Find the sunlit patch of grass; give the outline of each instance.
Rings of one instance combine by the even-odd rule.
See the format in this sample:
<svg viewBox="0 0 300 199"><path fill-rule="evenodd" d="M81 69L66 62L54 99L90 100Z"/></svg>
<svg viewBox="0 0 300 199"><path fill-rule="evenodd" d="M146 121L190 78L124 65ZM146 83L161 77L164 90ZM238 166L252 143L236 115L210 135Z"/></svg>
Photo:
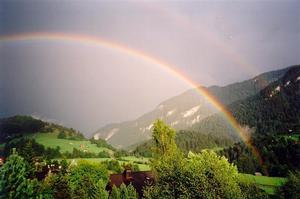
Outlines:
<svg viewBox="0 0 300 199"><path fill-rule="evenodd" d="M68 152L72 153L73 149L74 148L75 148L82 151L88 152L97 153L101 152L105 150L110 151L109 149L105 148L98 148L96 144L92 144L89 140L81 140L83 141L78 140L60 139L57 138L58 134L58 130L54 132L50 133L42 133L32 134L28 136L30 138L34 138L38 143L44 145L47 149L47 147L52 148L60 147L60 151L61 153Z"/></svg>
<svg viewBox="0 0 300 199"><path fill-rule="evenodd" d="M73 159L68 159L66 160L72 164L77 164L78 161L82 160L91 162L95 163L99 163L103 162L107 160L111 160L115 158L77 158ZM121 166L124 163L133 163L138 165L140 171L146 171L150 170L150 166L147 164L140 164L133 161L129 161L130 157L121 157L122 160L118 160ZM136 160L140 160L140 159L136 157L136 158L131 157L131 159L134 159L138 162L142 162ZM127 158L128 158L128 160L124 160Z"/></svg>
<svg viewBox="0 0 300 199"><path fill-rule="evenodd" d="M275 194L277 188L283 185L287 180L286 178L280 177L275 177L261 176L257 176L249 174L241 174L242 176L243 177L249 181L249 182L254 183L260 188L262 189L269 194Z"/></svg>

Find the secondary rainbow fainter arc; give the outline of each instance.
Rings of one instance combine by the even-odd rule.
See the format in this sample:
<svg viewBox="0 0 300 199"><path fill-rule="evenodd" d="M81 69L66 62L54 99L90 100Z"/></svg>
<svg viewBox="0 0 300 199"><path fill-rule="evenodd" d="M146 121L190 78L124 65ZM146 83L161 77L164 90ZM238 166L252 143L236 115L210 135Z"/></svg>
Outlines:
<svg viewBox="0 0 300 199"><path fill-rule="evenodd" d="M176 66L167 63L150 55L145 53L108 40L88 35L77 34L63 33L32 32L34 33L24 33L8 35L4 35L0 36L0 41L6 41L4 42L15 41L40 40L68 41L73 41L73 42L89 44L98 45L106 48L111 49L130 56L136 57L142 60L155 65L158 66L174 76L183 81L194 88L196 88L199 94L204 97L207 101L219 111L221 112L223 116L232 127L235 131L247 145L255 156L261 165L263 165L263 161L261 156L259 152L255 146L249 141L249 137L247 131L246 133L233 116L218 100L205 89L178 70Z"/></svg>

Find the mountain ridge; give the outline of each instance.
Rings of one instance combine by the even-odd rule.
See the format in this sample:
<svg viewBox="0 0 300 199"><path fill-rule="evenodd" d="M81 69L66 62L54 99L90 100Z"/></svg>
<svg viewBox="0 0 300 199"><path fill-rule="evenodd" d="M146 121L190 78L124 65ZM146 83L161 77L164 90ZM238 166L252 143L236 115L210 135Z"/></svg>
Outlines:
<svg viewBox="0 0 300 199"><path fill-rule="evenodd" d="M162 119L177 130L183 130L188 129L195 124L218 112L217 110L198 93L197 89L190 89L181 94L164 101L157 106L154 110L144 114L135 120L118 123L109 124L101 128L94 133L94 138L96 139L100 138L104 139L116 147L122 148L147 139L151 138L151 125L154 120L158 119ZM223 86L215 86L205 87L208 91L220 101L225 106L230 104L236 101L241 100L256 94L268 85L282 77L292 66L290 67L263 73L247 80Z"/></svg>
<svg viewBox="0 0 300 199"><path fill-rule="evenodd" d="M300 66L295 66L289 68L289 69L284 76L276 81L271 83L257 94L249 97L245 99L236 101L228 106L227 108L241 125L249 127L249 129L254 128L250 131L258 131L258 133L269 131L275 132L275 129L280 126L285 126L292 123L292 120L297 129L297 121L293 121L300 117L295 110L300 110L299 98L299 80L295 80L295 78L300 78ZM234 137L236 134L230 125L223 120L221 115L217 113L204 119L190 128L189 130L197 131L201 133L210 134L220 133ZM286 128L282 131L287 131L290 129ZM278 115L280 115L280 119Z"/></svg>

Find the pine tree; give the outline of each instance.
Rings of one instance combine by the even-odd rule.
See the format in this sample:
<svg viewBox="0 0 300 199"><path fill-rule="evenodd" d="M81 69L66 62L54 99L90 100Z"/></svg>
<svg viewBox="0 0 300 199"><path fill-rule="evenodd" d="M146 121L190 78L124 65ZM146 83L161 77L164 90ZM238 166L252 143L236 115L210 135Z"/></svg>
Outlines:
<svg viewBox="0 0 300 199"><path fill-rule="evenodd" d="M33 187L29 180L27 179L26 164L23 158L17 154L14 149L13 154L9 156L7 161L6 162L2 167L0 171L0 198L10 199L19 198L23 199L28 198L32 198L33 194Z"/></svg>
<svg viewBox="0 0 300 199"><path fill-rule="evenodd" d="M128 199L128 193L126 185L123 183L122 183L119 189L120 191L120 199Z"/></svg>
<svg viewBox="0 0 300 199"><path fill-rule="evenodd" d="M96 188L95 194L95 198L104 199L108 199L109 195L109 193L105 190L106 184L102 179L98 181Z"/></svg>
<svg viewBox="0 0 300 199"><path fill-rule="evenodd" d="M138 195L135 189L132 185L133 184L129 184L127 187L128 197L128 199L138 199Z"/></svg>
<svg viewBox="0 0 300 199"><path fill-rule="evenodd" d="M120 199L120 192L118 188L114 185L111 192L109 199Z"/></svg>
<svg viewBox="0 0 300 199"><path fill-rule="evenodd" d="M154 153L159 156L167 156L175 154L178 151L177 148L175 141L175 130L170 127L167 125L161 120L157 120L154 124L152 136L153 140L155 144Z"/></svg>
<svg viewBox="0 0 300 199"><path fill-rule="evenodd" d="M60 131L57 137L57 138L62 139L66 139L67 136L65 132L64 131Z"/></svg>

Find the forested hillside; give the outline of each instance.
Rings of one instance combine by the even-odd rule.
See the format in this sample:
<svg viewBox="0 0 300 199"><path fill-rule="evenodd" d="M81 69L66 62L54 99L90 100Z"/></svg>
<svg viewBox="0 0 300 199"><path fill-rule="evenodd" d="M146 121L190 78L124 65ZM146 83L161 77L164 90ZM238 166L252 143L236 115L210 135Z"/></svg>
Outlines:
<svg viewBox="0 0 300 199"><path fill-rule="evenodd" d="M177 130L184 130L189 129L193 131L197 131L204 134L213 134L218 135L222 134L228 137L234 138L234 140L239 140L234 134L223 118L219 118L215 121L210 119L210 116L218 112L216 111L206 99L198 93L197 89L191 89L179 95L169 99L161 103L152 111L143 115L135 120L114 124L110 124L98 130L94 135L96 139L101 138L106 140L113 145L117 147L124 148L142 141L150 139L152 123L158 118L163 120ZM213 86L205 88L213 95L224 105L228 105L236 101L245 99L256 94L263 89L269 84L281 78L290 67L284 69L261 74L251 79L241 82L234 83L226 86ZM200 128L194 128L195 125L202 127ZM201 125L196 124L201 123Z"/></svg>
<svg viewBox="0 0 300 199"><path fill-rule="evenodd" d="M2 143L10 140L16 137L21 137L22 135L34 133L41 132L47 124L47 123L37 119L35 119L29 116L13 116L15 117L4 118L0 119L0 143Z"/></svg>
<svg viewBox="0 0 300 199"><path fill-rule="evenodd" d="M260 134L283 134L295 132L299 133L300 129L300 66L295 66L290 69L285 75L284 77L273 83L264 89L258 94L245 100L236 102L230 105L229 109L233 114L236 119L243 125L248 125L251 127L256 127L256 132Z"/></svg>
<svg viewBox="0 0 300 199"><path fill-rule="evenodd" d="M180 149L180 150L186 154L190 151L195 152L197 153L202 151L204 149L210 149L218 151L224 147L227 147L233 144L233 143L232 139L226 138L226 137L202 134L198 132L188 131L183 131L183 130L176 133L176 135L175 140L176 144ZM151 149L153 148L154 144L152 140L148 140L148 141L143 142L134 147L134 150L131 152L135 155L149 157L153 156L152 155L152 151Z"/></svg>
<svg viewBox="0 0 300 199"><path fill-rule="evenodd" d="M1 137L1 141L0 156L7 157L11 152L12 148L16 148L19 153L26 157L44 157L48 159L65 157L66 158L77 158L98 157L105 158L110 157L115 149L104 140L97 140L91 139L89 140L84 137L82 133L72 128L69 128L59 125L42 121L29 116L13 116L13 117L1 119L0 123L1 131L0 133Z"/></svg>
<svg viewBox="0 0 300 199"><path fill-rule="evenodd" d="M282 78L272 83L256 95L230 104L228 108L239 122L244 126L250 127L247 129L252 135L252 143L258 150L263 160L264 165L259 165L258 160L253 156L251 148L240 142L228 147L235 140L239 140L235 131L219 113L206 118L193 127L194 131L184 131L178 133L176 140L178 147L185 151L193 151L198 152L205 148L225 147L224 151L219 149L219 153L226 156L230 161L237 165L241 172L252 173L259 171L264 172L273 176L286 176L289 170L294 171L300 168L300 148L299 139L300 131L299 127L300 123L300 91L299 87L300 83L300 66L296 66L290 68ZM135 153L141 155L148 155L151 147L151 142L147 142L136 147Z"/></svg>
<svg viewBox="0 0 300 199"><path fill-rule="evenodd" d="M237 120L243 125L247 125L255 129L254 133L252 135L252 143L257 149L263 161L263 165L259 165L255 157L246 145L242 143L238 143L233 146L226 149L222 152L230 161L235 163L242 172L252 173L258 169L259 169L266 174L277 176L286 176L289 171L297 171L300 167L300 145L299 140L300 130L299 126L300 122L300 66L296 66L289 70L284 77L268 86L257 95L242 101L236 102L230 105L229 108Z"/></svg>
<svg viewBox="0 0 300 199"><path fill-rule="evenodd" d="M242 100L237 101L227 106L228 110L232 113L236 120L244 127L254 128L250 131L265 134L283 134L297 132L299 133L300 127L300 92L299 88L300 80L300 66L295 66L290 68L284 76L271 84L257 94ZM230 137L237 138L236 134L232 128L222 116L221 114L215 114L206 118L200 122L192 126L190 129L198 132L215 135L226 135Z"/></svg>

